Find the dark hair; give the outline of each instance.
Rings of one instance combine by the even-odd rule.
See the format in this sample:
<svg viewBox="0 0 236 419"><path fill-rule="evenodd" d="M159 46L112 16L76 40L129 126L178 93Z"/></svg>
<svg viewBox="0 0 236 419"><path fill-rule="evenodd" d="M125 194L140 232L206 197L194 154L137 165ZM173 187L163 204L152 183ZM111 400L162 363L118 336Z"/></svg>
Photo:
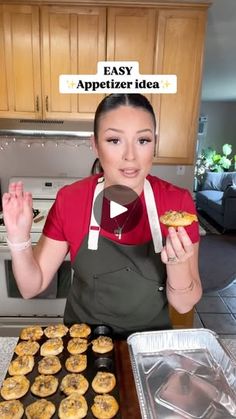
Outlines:
<svg viewBox="0 0 236 419"><path fill-rule="evenodd" d="M137 108L141 108L151 114L153 119L154 126L154 130L156 130L156 121L155 114L153 108L151 104L145 96L141 94L112 94L105 97L99 104L95 113L94 122L94 133L95 141L97 141L98 135L98 127L101 116L107 112L111 111L121 106L129 106Z"/></svg>
<svg viewBox="0 0 236 419"><path fill-rule="evenodd" d="M94 137L96 142L98 138L98 128L100 120L102 115L117 108L121 106L130 106L136 108L140 108L150 113L153 119L154 127L154 132L156 129L156 121L155 114L153 108L151 104L145 96L141 94L111 94L105 97L99 104L96 110L94 120ZM98 158L96 158L91 169L91 174L103 172L103 170Z"/></svg>

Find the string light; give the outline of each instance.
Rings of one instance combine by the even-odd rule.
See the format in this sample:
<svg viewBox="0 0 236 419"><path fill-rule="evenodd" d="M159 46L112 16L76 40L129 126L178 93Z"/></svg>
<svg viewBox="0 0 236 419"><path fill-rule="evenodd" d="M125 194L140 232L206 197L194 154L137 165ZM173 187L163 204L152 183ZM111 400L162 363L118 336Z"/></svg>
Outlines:
<svg viewBox="0 0 236 419"><path fill-rule="evenodd" d="M88 150L92 150L91 142L91 138L79 138L71 137L73 138L68 137L61 139L56 140L52 138L48 137L43 137L43 141L40 137L35 138L33 137L22 136L17 138L8 136L0 136L0 151L4 151L8 149L12 146L19 145L19 144L26 148L26 149L30 149L35 146L40 146L44 148L50 145L58 149L62 147L66 146L78 149L81 146L90 148Z"/></svg>

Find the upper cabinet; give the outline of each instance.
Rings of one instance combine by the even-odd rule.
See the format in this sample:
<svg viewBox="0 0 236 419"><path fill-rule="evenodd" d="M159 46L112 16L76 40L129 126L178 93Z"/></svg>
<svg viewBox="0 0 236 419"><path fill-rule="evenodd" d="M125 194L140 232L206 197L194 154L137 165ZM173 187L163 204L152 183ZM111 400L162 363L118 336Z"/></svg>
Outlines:
<svg viewBox="0 0 236 419"><path fill-rule="evenodd" d="M105 8L88 7L45 6L42 9L41 19L42 23L42 65L43 97L43 114L45 118L75 119L79 117L84 119L88 118L92 119L97 106L103 96L96 94L60 94L59 89L59 74L97 74L97 61L104 61L106 58L105 52L106 48L105 42L106 28L106 12Z"/></svg>
<svg viewBox="0 0 236 419"><path fill-rule="evenodd" d="M147 95L153 105L157 119L157 139L154 162L166 164L193 164L194 156L200 95L207 5L202 3L171 3L162 1L142 2L139 7L132 5L126 0L123 7L119 7L118 3L107 1L107 6L89 6L89 2L62 2L36 1L31 0L31 5L0 5L0 117L40 119L92 119L97 106L104 95L92 94L59 94L59 74L97 74L97 61L139 61L140 74L177 74L177 94L159 94Z"/></svg>
<svg viewBox="0 0 236 419"><path fill-rule="evenodd" d="M156 42L156 49L154 69L155 74L177 74L177 94L172 94L152 95L152 101L157 117L157 139L156 154L154 160L155 162L169 164L192 164L194 159L195 147L195 141L197 134L197 130L198 112L200 97L204 38L206 15L205 11L197 10L160 10L158 13L158 20Z"/></svg>
<svg viewBox="0 0 236 419"><path fill-rule="evenodd" d="M35 6L2 5L0 8L0 117L29 118L36 118L40 116L41 100L40 58L39 19L39 8Z"/></svg>

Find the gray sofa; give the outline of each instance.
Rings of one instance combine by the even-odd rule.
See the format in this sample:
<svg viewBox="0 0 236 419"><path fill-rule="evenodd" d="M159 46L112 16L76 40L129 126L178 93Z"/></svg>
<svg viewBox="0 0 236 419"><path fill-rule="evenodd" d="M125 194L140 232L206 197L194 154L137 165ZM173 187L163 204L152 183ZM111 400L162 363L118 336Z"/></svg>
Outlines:
<svg viewBox="0 0 236 419"><path fill-rule="evenodd" d="M202 210L222 227L223 230L236 229L236 172L225 172L221 173L211 172L206 172L201 188L201 189L196 192L196 204L197 208Z"/></svg>

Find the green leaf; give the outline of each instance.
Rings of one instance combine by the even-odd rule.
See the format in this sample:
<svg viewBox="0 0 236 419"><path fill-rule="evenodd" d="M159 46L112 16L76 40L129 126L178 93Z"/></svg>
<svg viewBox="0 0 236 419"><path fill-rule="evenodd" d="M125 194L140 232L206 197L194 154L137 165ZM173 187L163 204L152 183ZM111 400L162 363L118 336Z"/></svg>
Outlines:
<svg viewBox="0 0 236 419"><path fill-rule="evenodd" d="M232 145L230 144L224 144L222 148L223 154L226 156L230 155L232 151Z"/></svg>

